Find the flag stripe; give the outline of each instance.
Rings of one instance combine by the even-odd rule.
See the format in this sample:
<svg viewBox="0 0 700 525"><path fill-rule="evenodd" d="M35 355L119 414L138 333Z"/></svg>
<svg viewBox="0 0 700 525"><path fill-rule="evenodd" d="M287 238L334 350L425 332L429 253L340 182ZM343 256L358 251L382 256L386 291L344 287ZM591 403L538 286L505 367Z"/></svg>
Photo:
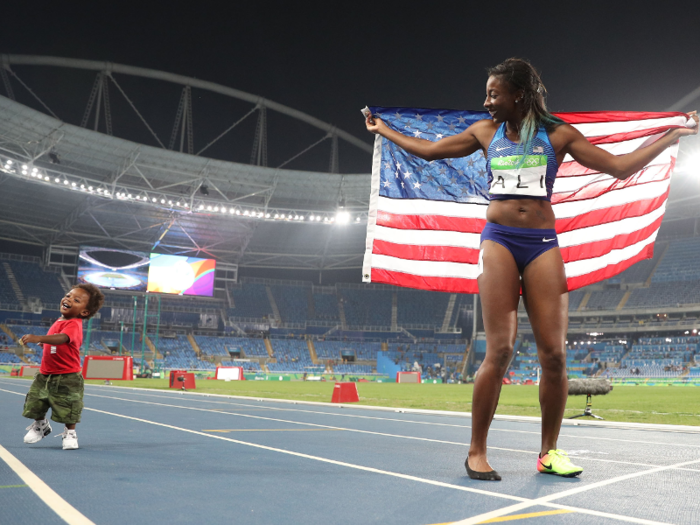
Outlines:
<svg viewBox="0 0 700 525"><path fill-rule="evenodd" d="M440 215L452 217L473 218L486 219L486 205L481 205L469 206L464 203L444 201L437 201L422 199L395 199L379 196L377 204L378 210L396 214L407 213L421 215Z"/></svg>
<svg viewBox="0 0 700 525"><path fill-rule="evenodd" d="M413 215L393 214L380 211L377 215L377 225L385 226L398 229L417 230L445 230L469 233L480 233L486 223L486 219L470 219L464 218L446 217L438 215Z"/></svg>
<svg viewBox="0 0 700 525"><path fill-rule="evenodd" d="M668 196L668 183L665 186L666 191L660 195L649 199L633 200L616 206L604 207L587 212L582 211L577 214L573 214L569 217L557 218L556 223L556 229L558 234L598 224L604 224L620 220L625 217L638 217L657 209L665 203ZM609 193L596 199L600 200L612 194Z"/></svg>
<svg viewBox="0 0 700 525"><path fill-rule="evenodd" d="M639 217L628 217L615 222L600 224L563 233L558 236L559 241L559 245L565 247L581 245L587 243L599 242L623 234L628 234L646 227L657 219L662 218L665 210L665 204L655 210Z"/></svg>
<svg viewBox="0 0 700 525"><path fill-rule="evenodd" d="M467 233L450 231L432 230L406 230L383 227L378 225L375 231L375 239L410 245L437 246L448 246L478 248L480 233Z"/></svg>
<svg viewBox="0 0 700 525"><path fill-rule="evenodd" d="M478 287L475 279L469 279L445 277L428 277L377 268L373 268L371 274L372 282L377 282L418 289L437 291L448 291L455 293L473 294L478 293Z"/></svg>
<svg viewBox="0 0 700 525"><path fill-rule="evenodd" d="M653 122L668 118L674 118L682 119L683 124L688 118L686 114L679 112L638 112L611 111L607 112L578 112L554 113L554 115L562 119L563 121L572 125L591 124L597 124L603 132L608 134L618 132L616 131L606 131L604 126L612 124L638 122L649 122L651 127ZM589 131L592 136L598 134L590 131Z"/></svg>
<svg viewBox="0 0 700 525"><path fill-rule="evenodd" d="M572 201L590 200L599 197L612 190L622 189L630 187L634 185L643 186L651 182L655 182L665 180L670 177L670 167L666 167L665 171L657 171L652 168L648 170L643 170L625 180L619 180L607 176L596 182L592 182L587 185L582 187L574 192L563 193L557 193L552 196L552 205L562 205Z"/></svg>
<svg viewBox="0 0 700 525"><path fill-rule="evenodd" d="M650 235L658 230L664 217L660 217L646 227L627 233L623 233L603 241L593 242L567 247L561 247L562 257L565 263L587 259L597 258L624 247L638 242L649 237Z"/></svg>
<svg viewBox="0 0 700 525"><path fill-rule="evenodd" d="M619 249L615 249L601 256L593 258L574 261L565 263L565 268L567 277L574 277L588 273L594 272L602 269L609 265L615 265L628 258L633 257L646 246L655 240L657 232L653 232L651 236L632 245Z"/></svg>
<svg viewBox="0 0 700 525"><path fill-rule="evenodd" d="M567 271L567 285L569 290L575 290L584 286L610 278L622 272L641 260L653 258L653 239L652 242L643 247L637 254L614 264L611 264L597 270L592 271L588 273L569 277Z"/></svg>
<svg viewBox="0 0 700 525"><path fill-rule="evenodd" d="M568 161L560 164L555 183L562 178L573 177L577 177L594 173L600 173L599 171L593 170L585 167L574 161ZM646 167L668 165L676 156L675 150L673 146L663 152L649 163Z"/></svg>
<svg viewBox="0 0 700 525"><path fill-rule="evenodd" d="M478 264L479 248L443 246L405 245L397 243L380 240L375 240L374 247L374 254L385 255L403 259L414 260L445 261L461 263L474 264Z"/></svg>

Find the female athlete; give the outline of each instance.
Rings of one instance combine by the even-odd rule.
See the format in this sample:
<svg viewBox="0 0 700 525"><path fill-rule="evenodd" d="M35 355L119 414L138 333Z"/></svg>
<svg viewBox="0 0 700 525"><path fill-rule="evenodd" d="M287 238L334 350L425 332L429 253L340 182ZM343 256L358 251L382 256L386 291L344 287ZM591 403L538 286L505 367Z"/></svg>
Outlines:
<svg viewBox="0 0 700 525"><path fill-rule="evenodd" d="M582 468L572 464L565 452L557 449L557 442L568 394L565 341L568 327L568 293L563 261L557 242L554 214L550 202L554 180L559 166L567 154L585 167L623 180L640 170L680 137L698 133L698 116L694 111L695 128L674 129L652 144L625 155L616 156L589 143L581 133L548 112L544 100L545 88L536 70L525 60L512 58L489 70L484 106L493 118L478 121L463 132L434 142L404 135L388 127L378 118L370 115L366 120L367 129L388 139L415 156L428 160L467 156L481 149L487 160L490 196L486 223L481 236L478 283L487 345L485 358L479 369L473 392L471 444L465 466L471 479L496 480L502 479L487 461L487 434L497 406L503 379L512 356L517 328L517 312L521 287L523 298L532 327L542 372L539 389L542 420L542 438L537 467L539 472L568 477L580 475Z"/></svg>

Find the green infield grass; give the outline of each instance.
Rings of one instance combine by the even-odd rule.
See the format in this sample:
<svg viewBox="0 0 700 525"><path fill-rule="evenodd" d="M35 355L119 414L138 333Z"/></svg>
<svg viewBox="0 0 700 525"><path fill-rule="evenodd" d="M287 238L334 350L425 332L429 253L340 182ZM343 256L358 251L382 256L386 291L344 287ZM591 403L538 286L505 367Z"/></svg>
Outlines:
<svg viewBox="0 0 700 525"><path fill-rule="evenodd" d="M655 386L624 386L616 385L610 394L593 398L593 412L609 421L688 425L700 426L700 387ZM361 405L470 412L473 384L437 384L357 383ZM197 380L195 392L217 394L330 403L335 382L291 381L229 381ZM497 414L510 415L539 416L538 386L534 385L503 385ZM168 390L168 379L136 379L132 381L112 381L113 386ZM572 396L568 399L565 417L582 413L586 402L585 396ZM105 381L89 380L85 383L103 385Z"/></svg>
<svg viewBox="0 0 700 525"><path fill-rule="evenodd" d="M661 387L623 386L616 385L610 394L593 398L593 412L609 421L691 425L700 426L700 388L667 386ZM357 383L360 400L359 404L390 407L470 412L473 384L437 384ZM195 392L206 393L320 402L330 402L335 382L267 381L218 381L198 380ZM504 415L539 416L538 386L533 385L503 385L497 413ZM168 381L164 379L136 379L132 381L112 381L114 385L168 390ZM585 396L573 396L568 399L565 417L582 413L586 402ZM103 384L103 381L85 381L94 384Z"/></svg>

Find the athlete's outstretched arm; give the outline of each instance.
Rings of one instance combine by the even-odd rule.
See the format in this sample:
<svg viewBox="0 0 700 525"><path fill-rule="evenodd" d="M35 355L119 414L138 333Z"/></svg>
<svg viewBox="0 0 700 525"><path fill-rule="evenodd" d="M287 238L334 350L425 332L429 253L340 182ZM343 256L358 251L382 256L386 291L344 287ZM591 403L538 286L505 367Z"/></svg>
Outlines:
<svg viewBox="0 0 700 525"><path fill-rule="evenodd" d="M695 120L696 124L694 128L679 128L668 131L665 135L650 145L624 155L616 156L604 150L589 143L581 133L571 126L567 125L560 126L561 132L565 134L565 144L564 151L569 154L578 162L587 168L609 174L619 179L624 180L640 170L655 158L670 145L683 136L694 135L698 133L698 117L695 111L689 114Z"/></svg>
<svg viewBox="0 0 700 525"><path fill-rule="evenodd" d="M406 151L416 156L429 161L447 158L454 158L467 156L483 148L484 134L492 121L488 120L478 121L461 133L441 139L435 142L419 138L406 136L392 129L376 116L370 116L365 120L368 131L382 136L393 142Z"/></svg>

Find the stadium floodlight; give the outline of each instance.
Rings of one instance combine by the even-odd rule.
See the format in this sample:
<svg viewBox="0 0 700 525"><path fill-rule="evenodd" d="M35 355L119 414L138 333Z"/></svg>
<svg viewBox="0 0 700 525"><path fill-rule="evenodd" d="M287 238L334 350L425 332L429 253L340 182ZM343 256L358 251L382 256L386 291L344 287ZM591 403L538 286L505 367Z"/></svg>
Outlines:
<svg viewBox="0 0 700 525"><path fill-rule="evenodd" d="M47 176L45 176L45 181L49 181L49 177Z"/></svg>
<svg viewBox="0 0 700 525"><path fill-rule="evenodd" d="M335 222L336 222L340 224L345 224L349 222L350 220L350 214L346 211L340 209L337 213L335 217Z"/></svg>

